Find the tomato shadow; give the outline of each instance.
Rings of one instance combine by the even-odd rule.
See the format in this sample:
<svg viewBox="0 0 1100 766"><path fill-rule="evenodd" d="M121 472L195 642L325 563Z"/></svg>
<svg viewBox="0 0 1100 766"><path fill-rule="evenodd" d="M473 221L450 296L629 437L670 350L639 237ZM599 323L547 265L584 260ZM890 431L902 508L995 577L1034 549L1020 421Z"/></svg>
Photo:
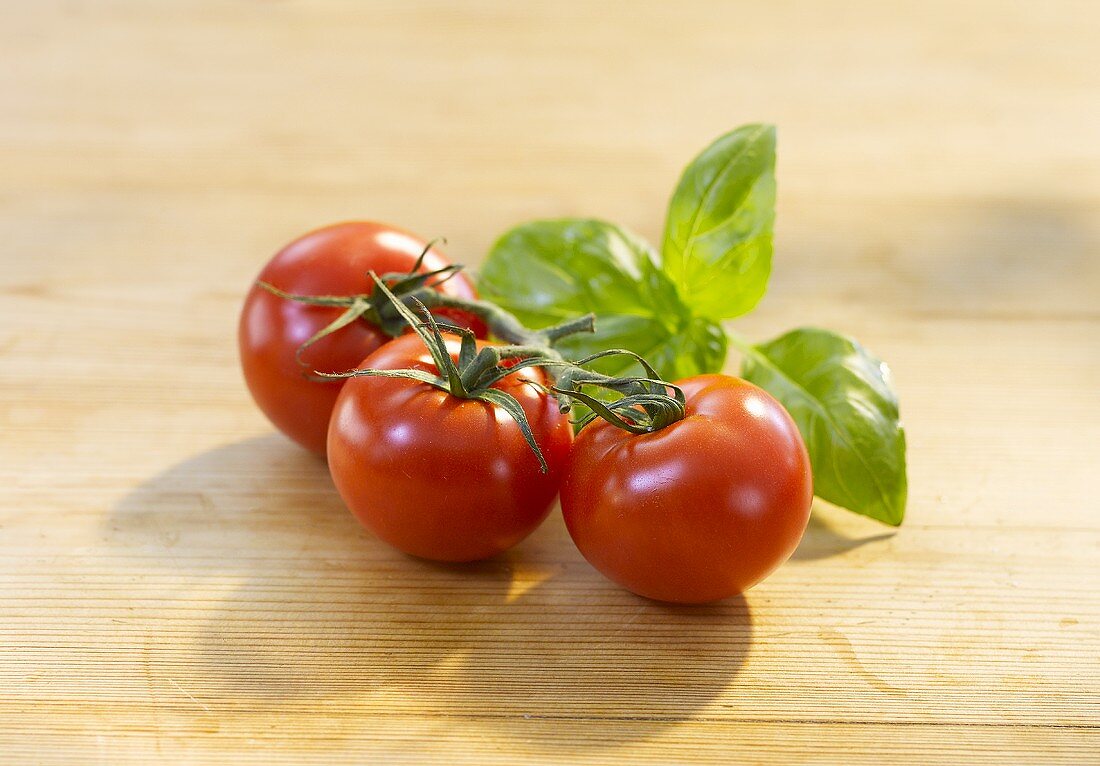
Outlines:
<svg viewBox="0 0 1100 766"><path fill-rule="evenodd" d="M582 570L587 564L529 560L530 549L547 551L545 540L533 540L492 561L464 567L441 567L405 558L367 571L346 571L321 582L274 573L257 573L214 606L187 662L205 668L206 688L188 690L210 706L213 699L237 700L259 711L324 712L330 725L348 737L364 730L375 715L431 719L433 730L464 737L477 730L549 749L601 748L650 737L697 714L720 697L740 670L751 643L751 616L743 597L707 607L673 607L640 599ZM555 731L565 722L574 733L590 721L604 736L565 743Z"/></svg>
<svg viewBox="0 0 1100 766"><path fill-rule="evenodd" d="M369 537L347 513L330 479L324 461L275 434L238 441L197 454L146 480L115 504L105 523L105 542L182 575L225 576L248 568L275 555L288 564L298 557L354 555L357 542Z"/></svg>
<svg viewBox="0 0 1100 766"><path fill-rule="evenodd" d="M362 530L340 503L322 462L274 435L235 443L197 455L151 478L117 503L103 533L108 547L149 558L151 575L133 584L135 636L161 631L144 667L150 686L180 704L161 714L180 716L180 726L197 719L214 731L232 715L275 714L328 738L361 737L380 727L402 727L401 716L431 721L433 733L466 738L473 729L547 750L608 747L654 736L714 704L736 679L753 641L751 613L743 597L704 607L674 607L636 597L602 578L575 551L557 510L537 532L513 550L488 561L465 565L437 565L397 553ZM576 739L587 721L593 722L591 739Z"/></svg>

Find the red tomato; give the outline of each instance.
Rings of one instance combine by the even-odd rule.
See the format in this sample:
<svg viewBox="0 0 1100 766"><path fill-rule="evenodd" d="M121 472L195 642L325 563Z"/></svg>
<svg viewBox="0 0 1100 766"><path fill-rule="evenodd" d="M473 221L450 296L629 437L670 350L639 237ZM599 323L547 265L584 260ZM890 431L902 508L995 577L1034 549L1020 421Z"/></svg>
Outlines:
<svg viewBox="0 0 1100 766"><path fill-rule="evenodd" d="M405 553L441 561L470 561L486 558L517 544L542 522L553 503L573 438L568 417L560 413L555 401L526 382L547 383L542 371L528 368L512 373L493 386L518 399L549 467L548 473L541 473L537 457L524 439L518 425L502 408L477 400L459 398L427 384L405 379L362 377L349 378L336 403L328 435L329 467L340 495L356 517L378 537ZM364 368L438 371L420 337L412 335L390 341L362 362ZM457 358L459 341L447 338L449 351Z"/></svg>
<svg viewBox="0 0 1100 766"><path fill-rule="evenodd" d="M302 355L303 367L294 356L299 346L339 316L344 308L308 305L281 298L254 284L246 299L239 322L239 348L245 380L257 404L279 430L310 450L324 455L329 418L343 381L317 381L306 376L312 371L339 372L354 369L365 357L390 339L367 320L356 321L317 342ZM385 224L369 222L348 222L321 228L292 242L276 254L257 278L291 294L344 296L371 293L374 287L367 273L409 272L427 243L416 236ZM438 287L442 293L465 298L477 297L469 277L459 273ZM420 271L432 271L450 264L434 247L425 258ZM447 318L472 326L477 320L452 313ZM484 336L484 324L473 328Z"/></svg>
<svg viewBox="0 0 1100 766"><path fill-rule="evenodd" d="M812 479L809 457L795 423L781 405L766 392L742 380L724 375L701 375L678 382L686 396L686 418L658 431L637 436L598 420L578 435L561 488L561 505L568 530L585 558L606 576L641 596L679 603L709 602L741 592L763 579L791 555L806 530L812 499Z"/></svg>

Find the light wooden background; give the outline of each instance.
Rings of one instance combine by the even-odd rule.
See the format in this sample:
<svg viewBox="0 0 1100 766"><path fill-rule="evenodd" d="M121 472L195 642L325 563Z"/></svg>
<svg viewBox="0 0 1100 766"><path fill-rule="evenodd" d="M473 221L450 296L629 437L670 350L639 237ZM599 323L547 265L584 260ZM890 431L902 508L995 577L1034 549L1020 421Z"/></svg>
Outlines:
<svg viewBox="0 0 1100 766"><path fill-rule="evenodd" d="M30 2L8 1L0 12L0 760L11 763L424 763L884 763L1100 763L1100 506L1095 489L1100 458L1100 16L1093 2L582 3ZM762 340L800 323L851 331L894 366L910 440L910 516L900 532L822 506L793 562L744 598L702 609L670 608L636 598L603 581L574 551L557 515L508 556L469 568L432 567L397 555L360 530L335 497L323 465L271 433L239 381L234 336L239 299L264 260L293 235L330 221L369 216L449 239L451 255L474 265L503 228L534 216L601 215L658 238L667 197L682 165L716 134L755 119L780 125L778 252L770 296L740 330Z"/></svg>

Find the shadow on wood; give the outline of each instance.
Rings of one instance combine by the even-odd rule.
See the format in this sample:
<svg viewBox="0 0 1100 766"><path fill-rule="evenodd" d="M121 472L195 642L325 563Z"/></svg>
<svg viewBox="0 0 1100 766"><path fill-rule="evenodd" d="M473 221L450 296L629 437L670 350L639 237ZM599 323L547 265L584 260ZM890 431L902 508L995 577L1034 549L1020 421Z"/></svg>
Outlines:
<svg viewBox="0 0 1100 766"><path fill-rule="evenodd" d="M743 597L704 607L673 607L638 598L602 578L576 553L557 511L530 539L500 557L471 565L438 565L400 555L362 531L339 502L322 462L274 436L244 441L200 454L149 480L119 503L109 520L108 543L160 559L166 573L153 588L138 583L143 599L157 598L171 628L149 638L146 662L150 683L183 688L191 703L176 712L209 730L218 726L219 713L274 713L285 727L321 714L345 737L365 736L379 717L430 716L444 729L468 733L472 729L529 739L550 720L602 722L601 736L571 746L601 748L654 735L679 722L698 717L733 683L752 642L751 614ZM187 602L187 612L173 615L175 605Z"/></svg>
<svg viewBox="0 0 1100 766"><path fill-rule="evenodd" d="M848 511L830 506L815 497L813 509L806 531L798 547L792 556L792 560L812 561L839 555L868 544L888 540L898 533L897 530L867 519L851 517ZM859 531L872 530L869 534L853 534L847 530L843 531L828 519L838 515L847 517L845 526Z"/></svg>

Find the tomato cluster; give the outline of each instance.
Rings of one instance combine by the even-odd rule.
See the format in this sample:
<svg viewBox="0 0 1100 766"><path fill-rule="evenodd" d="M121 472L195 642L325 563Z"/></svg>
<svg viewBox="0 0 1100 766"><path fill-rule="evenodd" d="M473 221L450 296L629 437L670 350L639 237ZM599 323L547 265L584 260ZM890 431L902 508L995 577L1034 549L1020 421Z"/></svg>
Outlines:
<svg viewBox="0 0 1100 766"><path fill-rule="evenodd" d="M337 489L354 515L378 537L407 554L442 561L467 561L490 557L520 542L546 518L558 493L568 531L586 560L607 576L635 593L659 600L690 603L718 600L753 586L789 557L806 529L812 496L810 461L794 421L775 399L750 383L724 375L701 375L675 383L683 393L683 417L651 433L634 433L599 418L577 435L549 388L554 381L544 368L519 366L491 382L484 397L455 396L414 376L443 376L446 357L434 356L418 334L393 336L361 316L303 348L305 344L342 317L343 307L290 300L285 294L316 296L372 295L375 285L370 274L434 273L450 265L438 250L410 233L373 222L337 224L305 235L274 256L247 297L240 319L239 340L244 378L259 407L283 433L326 458ZM469 350L490 348L490 329L479 314L448 306L431 309L442 321L467 327L480 338ZM460 272L427 285L445 295L470 301L477 297L473 283ZM446 334L443 349L456 364L464 354L458 335ZM370 375L320 380L314 373L354 370L375 371ZM512 413L494 403L505 393L523 412ZM413 376L387 376L386 371L415 371Z"/></svg>

